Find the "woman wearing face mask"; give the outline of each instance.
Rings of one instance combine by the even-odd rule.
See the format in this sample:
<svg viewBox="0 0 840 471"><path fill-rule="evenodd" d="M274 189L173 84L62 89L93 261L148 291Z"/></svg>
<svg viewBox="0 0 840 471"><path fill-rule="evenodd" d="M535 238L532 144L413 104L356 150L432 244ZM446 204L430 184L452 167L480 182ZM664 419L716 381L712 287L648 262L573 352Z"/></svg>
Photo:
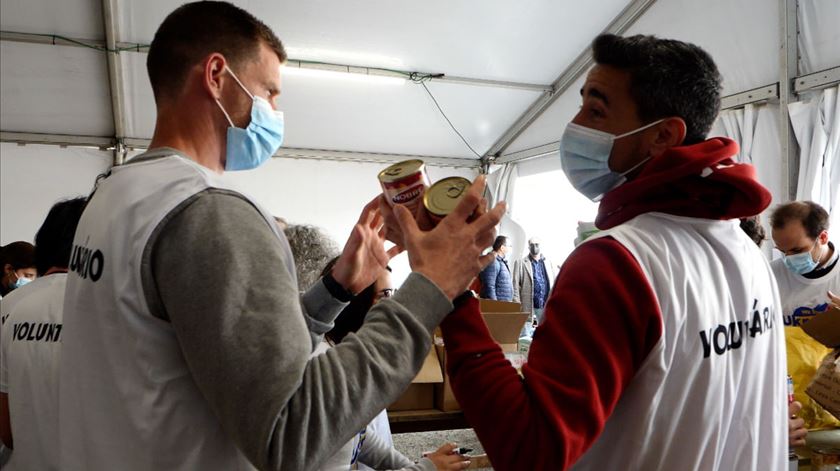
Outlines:
<svg viewBox="0 0 840 471"><path fill-rule="evenodd" d="M34 260L34 246L28 242L22 241L16 241L0 248L0 261L3 271L0 280L0 297L4 296L13 290L22 286L35 279L37 275Z"/></svg>

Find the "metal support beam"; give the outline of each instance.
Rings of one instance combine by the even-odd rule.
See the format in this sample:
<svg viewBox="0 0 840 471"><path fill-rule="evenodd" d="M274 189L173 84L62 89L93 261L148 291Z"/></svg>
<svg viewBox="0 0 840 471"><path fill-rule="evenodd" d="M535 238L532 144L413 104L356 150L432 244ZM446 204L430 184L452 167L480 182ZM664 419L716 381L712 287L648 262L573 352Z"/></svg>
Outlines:
<svg viewBox="0 0 840 471"><path fill-rule="evenodd" d="M794 81L794 92L798 94L806 91L815 90L826 88L839 84L840 84L840 66L806 75L796 77Z"/></svg>
<svg viewBox="0 0 840 471"><path fill-rule="evenodd" d="M550 90L544 92L493 145L487 152L487 156L500 156L515 139L529 126L570 86L590 67L593 62L591 55L591 50L588 46L575 60L552 84ZM602 33L622 34L657 0L633 0L608 26Z"/></svg>
<svg viewBox="0 0 840 471"><path fill-rule="evenodd" d="M109 150L113 148L115 144L114 138L109 136L88 136L16 132L4 131L0 131L0 142L16 143L20 145L31 144L56 145L62 147L81 147L96 148L104 150Z"/></svg>
<svg viewBox="0 0 840 471"><path fill-rule="evenodd" d="M789 116L788 105L796 99L793 87L794 79L798 74L798 27L797 14L798 0L778 0L778 6L780 10L780 30L779 69L780 73L779 84L780 141L781 148L783 193L792 200L796 198L796 191L799 168L799 151Z"/></svg>
<svg viewBox="0 0 840 471"><path fill-rule="evenodd" d="M306 148L281 148L273 155L277 158L285 158L319 160L379 163L393 163L405 160L419 159L431 165L446 167L480 169L481 161L477 159L443 157L419 155L326 150ZM0 142L10 142L22 145L29 144L57 145L64 147L81 147L96 148L104 150L114 150L118 145L123 145L123 152L130 150L145 150L148 146L151 140L139 138L125 138L121 144L112 137L88 136L80 136L0 131Z"/></svg>
<svg viewBox="0 0 840 471"><path fill-rule="evenodd" d="M746 91L726 96L721 98L721 110L724 110L743 107L748 104L753 104L778 99L779 95L779 82Z"/></svg>
<svg viewBox="0 0 840 471"><path fill-rule="evenodd" d="M537 92L549 92L553 89L551 85L486 79L447 75L438 73L414 72L332 63L325 63L305 61L290 59L285 66L289 67L322 70L365 75L406 78L413 74L419 77L430 77L432 81L465 85L515 89ZM127 51L144 53L148 51L148 45L140 43L117 42L116 20L113 10L114 0L103 0L103 11L106 28L106 41L81 39L62 36L4 31L0 31L0 41L94 48L106 52L109 56L115 56L119 60L119 52Z"/></svg>
<svg viewBox="0 0 840 471"><path fill-rule="evenodd" d="M124 162L126 155L126 150L123 140L126 136L125 121L123 79L122 73L123 69L120 55L117 49L116 40L118 36L118 20L116 9L116 0L102 0L102 8L107 51L106 56L107 60L110 92L116 145L114 147L114 154L113 165L120 165Z"/></svg>

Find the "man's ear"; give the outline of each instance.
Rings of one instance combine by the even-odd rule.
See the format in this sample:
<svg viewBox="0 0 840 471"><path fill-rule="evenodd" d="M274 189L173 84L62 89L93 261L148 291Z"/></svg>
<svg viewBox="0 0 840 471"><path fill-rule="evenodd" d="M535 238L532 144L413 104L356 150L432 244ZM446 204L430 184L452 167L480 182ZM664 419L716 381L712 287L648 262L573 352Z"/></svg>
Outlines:
<svg viewBox="0 0 840 471"><path fill-rule="evenodd" d="M656 133L650 147L649 153L651 157L655 157L663 153L669 148L682 145L685 139L687 130L685 121L679 117L671 117L665 119L656 126L653 127Z"/></svg>
<svg viewBox="0 0 840 471"><path fill-rule="evenodd" d="M222 76L225 75L226 61L223 55L217 53L213 53L208 56L204 62L203 74L203 78L202 82L205 89L213 98L217 100L221 98Z"/></svg>

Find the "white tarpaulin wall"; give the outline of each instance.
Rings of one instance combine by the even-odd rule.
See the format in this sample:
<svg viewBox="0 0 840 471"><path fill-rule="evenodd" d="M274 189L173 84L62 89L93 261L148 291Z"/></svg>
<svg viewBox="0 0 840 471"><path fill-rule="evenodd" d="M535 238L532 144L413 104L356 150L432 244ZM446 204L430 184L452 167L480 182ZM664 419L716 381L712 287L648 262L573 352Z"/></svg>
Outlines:
<svg viewBox="0 0 840 471"><path fill-rule="evenodd" d="M234 2L259 16L280 35L292 59L362 67L446 74L426 83L432 98L422 86L399 78L375 76L373 81L354 73L312 78L287 68L280 105L287 118L287 146L293 154L314 158L345 157L393 161L402 154L457 159L456 167L439 172L475 175L486 152L497 149L500 163L537 148L544 157L514 163L511 219L524 228L525 236L540 235L561 259L570 248L578 219L593 220L595 206L575 194L561 174L555 149L565 125L577 111L583 75L571 80L552 104L520 133L507 132L580 58L593 38L606 28L626 34L645 33L695 42L713 55L724 77L725 96L779 82L782 6L798 2L798 76L840 66L840 2L833 0L708 0L604 0L596 2L537 0L521 4L498 0L432 1L412 3L372 0L363 7L338 0L289 1L243 0ZM4 142L51 142L94 147L84 148L3 144L0 149L1 190L0 243L31 237L48 206L57 198L84 193L97 173L108 166L115 141L141 148L152 134L155 113L141 45L149 43L158 24L177 3L160 0L3 0L0 4L0 125ZM282 159L256 172L234 176L276 212L294 222L309 222L323 227L341 242L362 205L375 190L375 172L386 164ZM721 121L714 132L740 132L739 143L751 136L750 157L777 201L786 200L785 156L779 144L781 112L776 97L753 105L749 126L725 128ZM121 53L103 52L108 38ZM743 123L743 111L726 119ZM447 118L477 154L452 130ZM37 195L23 189L43 188Z"/></svg>

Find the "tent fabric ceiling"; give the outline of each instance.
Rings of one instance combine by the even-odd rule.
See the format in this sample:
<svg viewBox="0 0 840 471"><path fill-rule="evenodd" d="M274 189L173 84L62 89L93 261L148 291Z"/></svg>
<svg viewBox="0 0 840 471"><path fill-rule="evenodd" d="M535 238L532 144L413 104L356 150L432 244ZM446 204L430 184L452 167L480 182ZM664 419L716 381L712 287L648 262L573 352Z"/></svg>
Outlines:
<svg viewBox="0 0 840 471"><path fill-rule="evenodd" d="M256 0L234 1L269 24L283 40L292 58L478 78L544 84L551 83L599 32L628 4L630 0L604 0L595 8L582 2L543 0L514 5L504 0L449 2L442 0L410 3L375 0L360 8L355 3L327 0L303 2ZM288 147L468 158L478 159L451 129L421 86L409 82L395 86L298 77L288 73L284 78L284 93L279 103L286 116ZM104 136L113 135L114 127L110 110L107 65L104 53L80 48L5 43L3 51L28 49L26 55L18 54L3 63L3 131L65 133ZM453 124L480 155L540 96L534 91L431 81L428 86ZM6 31L44 33L103 40L104 36L101 1L68 0L57 7L47 0L4 0L1 27ZM127 138L151 138L155 115L152 96L145 70L145 53L123 52L121 56ZM42 62L58 64L82 59L90 71L57 100L34 98L38 106L28 115L24 106L39 90L22 90L25 77L12 71L24 61ZM115 0L117 42L149 43L159 23L173 9L173 3L165 0L133 1ZM48 91L68 86L65 69L52 65L37 73ZM17 98L6 92L9 79L22 94ZM67 114L76 114L77 120L65 121Z"/></svg>
<svg viewBox="0 0 840 471"><path fill-rule="evenodd" d="M806 2L800 2L798 15L799 23L799 40L801 55L799 67L801 73L806 74L823 70L840 65L840 29L838 25L840 21L840 1L834 0L810 0Z"/></svg>
<svg viewBox="0 0 840 471"><path fill-rule="evenodd" d="M98 0L63 0L59 1L41 0L3 0L0 4L0 27L5 31L12 31L45 34L55 34L84 39L99 40L104 39L102 9L102 3Z"/></svg>
<svg viewBox="0 0 840 471"><path fill-rule="evenodd" d="M669 0L655 2L650 8L624 35L649 34L692 42L704 48L715 60L724 79L724 95L740 92L778 81L778 30L779 18L776 3L759 0L711 0L700 2L693 0ZM583 77L565 91L563 95L519 137L512 144L504 154L508 154L559 140L566 124L575 114L580 104L579 91L584 81Z"/></svg>
<svg viewBox="0 0 840 471"><path fill-rule="evenodd" d="M552 83L632 0L602 0L597 3L549 0L514 3L503 0L401 2L370 0L361 9L356 3L333 0L292 1L236 0L236 4L260 17L278 33L294 59L445 74L453 76L543 84ZM401 85L354 83L341 80L304 78L287 74L284 78L284 93L279 102L286 115L288 147L466 158L477 158L455 135L421 86L408 82ZM114 128L105 53L83 48L1 42L2 131L113 136ZM724 77L724 95L778 81L779 3L762 0L708 0L658 0L625 33L645 33L691 41L707 49L717 61ZM431 81L427 84L454 125L478 153L484 153L540 95L534 91ZM0 5L0 28L7 31L62 35L100 40L104 38L101 0L4 0ZM840 3L835 0L800 1L802 73L840 64L840 48L833 47L840 39L834 18L840 17ZM155 114L143 53L121 52L126 138L150 138ZM113 0L118 42L149 43L158 25L176 4L165 0ZM579 105L580 78L504 151L508 154L557 141Z"/></svg>
<svg viewBox="0 0 840 471"><path fill-rule="evenodd" d="M389 0L366 1L362 9L357 2L334 0L291 1L252 0L234 2L257 16L274 30L289 49L291 58L332 62L362 66L393 68L490 79L550 84L590 41L594 32L602 30L627 4L629 0L599 0L597 9L587 2L547 0L512 2L505 0L431 0L420 2L396 2ZM117 1L117 9L121 19L120 32L122 41L149 42L159 24L172 8L172 2L165 0Z"/></svg>
<svg viewBox="0 0 840 471"><path fill-rule="evenodd" d="M11 131L105 136L113 135L114 131L107 77L106 57L101 53L91 49L63 46L51 46L5 42L0 42L0 69L2 77L0 81L0 130Z"/></svg>

